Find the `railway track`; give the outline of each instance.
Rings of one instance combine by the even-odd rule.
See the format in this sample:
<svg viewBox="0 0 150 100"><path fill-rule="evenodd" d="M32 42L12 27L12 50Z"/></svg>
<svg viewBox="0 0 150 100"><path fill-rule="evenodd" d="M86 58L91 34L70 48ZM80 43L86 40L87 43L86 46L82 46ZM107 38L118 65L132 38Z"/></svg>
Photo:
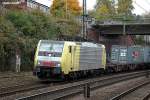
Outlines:
<svg viewBox="0 0 150 100"><path fill-rule="evenodd" d="M138 97L138 95L137 96L136 99L134 99L135 97L133 97L133 94L136 95L136 93L138 90L143 88L150 84L150 81L147 81L147 82L140 84L141 85L135 86L135 87L131 88L126 91L125 91L114 97L111 100L137 100L137 98L138 98L139 100L148 100L149 97L149 94L143 97ZM140 92L142 92L141 90ZM139 94L138 92L137 94ZM134 92L136 92L134 93ZM140 98L140 99L139 98Z"/></svg>
<svg viewBox="0 0 150 100"><path fill-rule="evenodd" d="M25 77L25 75L4 75L6 76L1 76L0 79L8 78L12 78L21 77ZM27 75L26 76L27 78ZM29 75L28 74L28 76L29 76Z"/></svg>
<svg viewBox="0 0 150 100"><path fill-rule="evenodd" d="M150 99L150 92L144 96L143 100L147 100Z"/></svg>
<svg viewBox="0 0 150 100"><path fill-rule="evenodd" d="M86 81L77 82L69 84L66 84L59 87L54 87L56 88L50 89L50 88L46 90L40 91L39 92L28 95L25 95L17 98L17 100L48 100L61 99L66 97L69 96L75 95L79 93L85 93L85 96L88 97L90 92L87 91L87 89L93 90L98 88L110 85L123 81L139 77L145 76L145 73L148 71L139 71L141 72L136 72L125 74L115 75L101 78L85 80Z"/></svg>
<svg viewBox="0 0 150 100"><path fill-rule="evenodd" d="M34 90L47 87L52 86L52 84L41 84L37 82L38 83L25 84L19 85L21 84L17 85L8 87L4 87L0 88L0 97L3 97L15 94L28 91Z"/></svg>
<svg viewBox="0 0 150 100"><path fill-rule="evenodd" d="M20 74L16 73L11 73L11 75L8 71L7 73L0 73L0 79L12 78L21 77L27 77L32 76L32 73L28 73L30 72L27 73L23 73L25 74L19 73ZM8 75L5 75L6 74Z"/></svg>
<svg viewBox="0 0 150 100"><path fill-rule="evenodd" d="M36 81L35 82L27 84L20 84L8 87L1 87L0 90L0 97L4 97L12 95L19 93L21 93L29 91L36 90L44 88L49 87L60 85L67 84L68 82L67 81L63 82L59 82L58 84L58 82L52 83L48 82ZM71 82L73 82L72 80Z"/></svg>

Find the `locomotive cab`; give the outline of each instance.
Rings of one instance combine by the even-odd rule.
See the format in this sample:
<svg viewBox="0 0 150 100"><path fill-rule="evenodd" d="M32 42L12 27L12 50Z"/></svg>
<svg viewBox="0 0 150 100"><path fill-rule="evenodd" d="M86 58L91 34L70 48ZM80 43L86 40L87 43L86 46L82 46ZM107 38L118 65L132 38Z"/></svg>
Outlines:
<svg viewBox="0 0 150 100"><path fill-rule="evenodd" d="M64 42L58 41L60 42L44 40L40 40L38 44L37 50L35 56L35 65L34 65L35 67L33 73L34 71L34 75L35 75L39 78L41 79L46 78L48 79L49 77L53 78L54 76L55 78L58 77L58 79L61 75L61 58L63 50Z"/></svg>

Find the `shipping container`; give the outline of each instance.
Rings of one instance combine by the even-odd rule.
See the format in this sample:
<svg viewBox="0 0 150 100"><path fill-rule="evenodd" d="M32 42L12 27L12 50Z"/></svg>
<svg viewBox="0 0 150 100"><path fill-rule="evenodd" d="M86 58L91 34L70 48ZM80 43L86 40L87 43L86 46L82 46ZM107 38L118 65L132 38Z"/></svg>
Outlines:
<svg viewBox="0 0 150 100"><path fill-rule="evenodd" d="M112 45L111 54L111 62L117 64L126 64L127 62L127 47L125 46L116 45Z"/></svg>
<svg viewBox="0 0 150 100"><path fill-rule="evenodd" d="M120 46L119 53L119 63L124 64L128 63L127 56L127 50L128 52L127 46Z"/></svg>
<svg viewBox="0 0 150 100"><path fill-rule="evenodd" d="M137 46L129 46L128 49L128 63L131 64L137 64L145 62L144 61L144 47L136 45Z"/></svg>
<svg viewBox="0 0 150 100"><path fill-rule="evenodd" d="M144 49L144 61L145 63L149 63L150 61L150 47L148 46L147 45Z"/></svg>
<svg viewBox="0 0 150 100"><path fill-rule="evenodd" d="M118 62L119 56L119 45L112 45L111 52L111 62L114 63L118 63L119 61Z"/></svg>

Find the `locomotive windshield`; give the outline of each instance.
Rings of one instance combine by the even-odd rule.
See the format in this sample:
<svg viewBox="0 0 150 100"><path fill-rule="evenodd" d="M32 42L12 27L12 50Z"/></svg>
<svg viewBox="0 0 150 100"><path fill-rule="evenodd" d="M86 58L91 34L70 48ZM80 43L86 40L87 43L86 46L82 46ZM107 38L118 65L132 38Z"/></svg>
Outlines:
<svg viewBox="0 0 150 100"><path fill-rule="evenodd" d="M41 44L40 47L39 51L44 51L57 52L62 52L63 50L63 44Z"/></svg>
<svg viewBox="0 0 150 100"><path fill-rule="evenodd" d="M61 57L63 50L63 48L64 44L60 43L43 43L40 45L39 52L39 56L46 56L57 57Z"/></svg>
<svg viewBox="0 0 150 100"><path fill-rule="evenodd" d="M40 51L50 51L51 44L41 44L39 50Z"/></svg>
<svg viewBox="0 0 150 100"><path fill-rule="evenodd" d="M51 51L54 52L62 52L63 50L63 44L53 44L51 47Z"/></svg>

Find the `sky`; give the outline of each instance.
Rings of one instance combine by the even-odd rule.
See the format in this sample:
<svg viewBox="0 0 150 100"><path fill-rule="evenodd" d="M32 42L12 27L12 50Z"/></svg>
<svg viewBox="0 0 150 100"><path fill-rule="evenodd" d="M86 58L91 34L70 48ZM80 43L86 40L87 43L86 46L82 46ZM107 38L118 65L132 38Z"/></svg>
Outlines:
<svg viewBox="0 0 150 100"><path fill-rule="evenodd" d="M137 14L138 15L144 14L145 13L150 12L150 0L133 0L133 5L135 9L134 8L133 13ZM92 10L93 9L95 4L96 4L96 0L87 0L87 8L88 10ZM51 5L53 0L34 0L45 5L50 6ZM80 4L81 7L82 5L82 1L84 0L79 0Z"/></svg>

